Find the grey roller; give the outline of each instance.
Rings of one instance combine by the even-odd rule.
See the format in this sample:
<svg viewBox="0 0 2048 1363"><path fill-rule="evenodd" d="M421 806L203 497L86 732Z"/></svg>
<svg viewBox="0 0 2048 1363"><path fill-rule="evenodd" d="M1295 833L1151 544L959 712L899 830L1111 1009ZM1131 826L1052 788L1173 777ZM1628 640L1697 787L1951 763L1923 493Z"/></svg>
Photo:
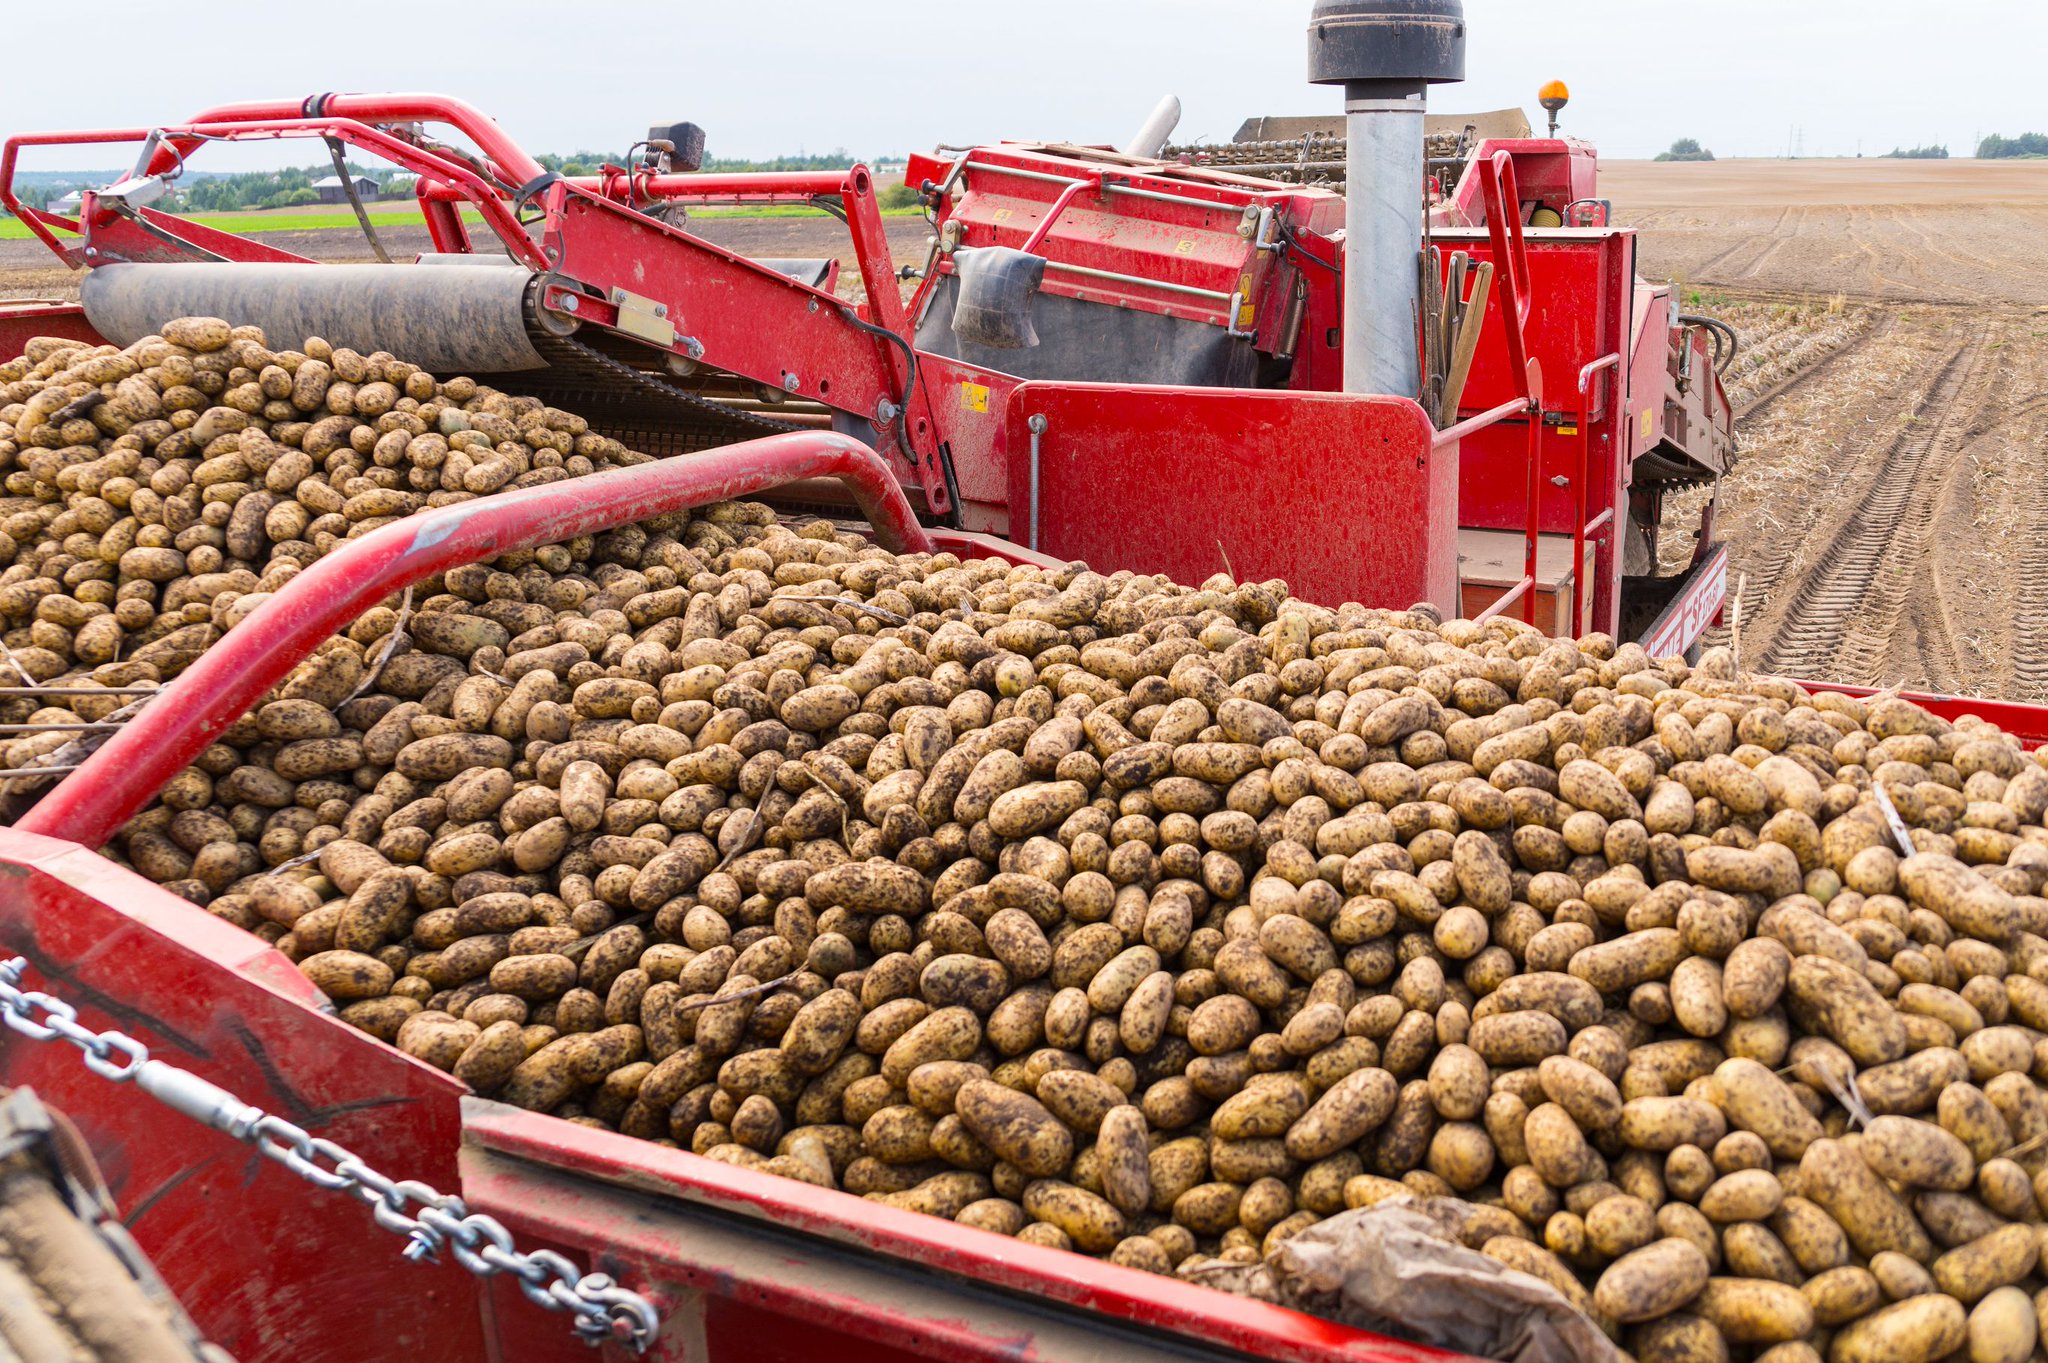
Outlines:
<svg viewBox="0 0 2048 1363"><path fill-rule="evenodd" d="M262 328L273 346L291 347L312 336L367 354L383 349L437 374L509 372L547 367L527 336L524 301L533 273L518 265L453 269L371 264L118 264L88 270L81 287L81 302L93 327L115 344L128 345L180 316L208 316Z"/></svg>

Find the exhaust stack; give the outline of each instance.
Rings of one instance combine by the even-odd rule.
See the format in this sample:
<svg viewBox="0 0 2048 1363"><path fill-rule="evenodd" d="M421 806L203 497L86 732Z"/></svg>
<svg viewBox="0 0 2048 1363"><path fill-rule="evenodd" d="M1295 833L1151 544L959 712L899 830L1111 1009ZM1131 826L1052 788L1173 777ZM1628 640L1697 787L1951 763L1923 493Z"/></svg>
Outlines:
<svg viewBox="0 0 2048 1363"><path fill-rule="evenodd" d="M1425 175L1424 119L1427 85L1463 81L1466 32L1461 0L1317 0L1308 29L1310 82L1344 86L1348 144L1344 316L1344 388L1346 392L1418 398L1421 386L1419 351L1420 284L1417 257L1421 245Z"/></svg>

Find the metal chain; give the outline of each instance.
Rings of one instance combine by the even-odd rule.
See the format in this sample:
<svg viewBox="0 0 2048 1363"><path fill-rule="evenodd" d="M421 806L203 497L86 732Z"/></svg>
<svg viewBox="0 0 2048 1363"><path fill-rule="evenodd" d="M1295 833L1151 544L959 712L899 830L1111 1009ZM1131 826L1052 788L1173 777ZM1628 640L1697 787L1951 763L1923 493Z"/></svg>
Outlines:
<svg viewBox="0 0 2048 1363"><path fill-rule="evenodd" d="M377 1225L408 1238L403 1254L409 1261L432 1263L447 1249L464 1270L481 1277L511 1274L526 1297L546 1309L571 1313L576 1333L592 1346L614 1341L644 1353L660 1327L659 1314L649 1300L601 1273L582 1273L568 1258L550 1251L519 1252L507 1227L488 1215L469 1212L461 1199L414 1180L394 1180L369 1166L347 1148L247 1103L187 1070L150 1058L147 1046L118 1031L95 1032L77 1022L75 1008L50 994L20 988L28 965L23 958L0 961L0 1021L16 1033L37 1041L63 1040L78 1048L87 1069L114 1082L129 1082L182 1113L256 1147L259 1153L321 1189L346 1193L368 1206Z"/></svg>

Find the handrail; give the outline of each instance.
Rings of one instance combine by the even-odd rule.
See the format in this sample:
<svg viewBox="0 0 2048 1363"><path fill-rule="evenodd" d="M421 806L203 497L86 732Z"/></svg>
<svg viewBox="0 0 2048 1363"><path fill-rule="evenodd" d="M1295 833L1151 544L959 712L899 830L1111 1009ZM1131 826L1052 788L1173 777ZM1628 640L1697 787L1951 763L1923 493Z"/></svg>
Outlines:
<svg viewBox="0 0 2048 1363"><path fill-rule="evenodd" d="M1018 249L1028 254L1036 252L1047 238L1056 220L1083 190L1098 186L1097 182L1077 180L1064 188L1040 221Z"/></svg>
<svg viewBox="0 0 2048 1363"><path fill-rule="evenodd" d="M1623 356L1617 351L1584 365L1578 374L1577 389L1580 400L1580 459L1572 480L1575 494L1573 554L1571 565L1573 589L1571 622L1575 632L1579 629L1584 595L1584 549L1587 537L1613 518L1613 507L1609 507L1591 523L1586 523L1586 490L1590 477L1589 468L1592 456L1592 406L1587 400L1593 380L1605 370L1612 368L1618 371ZM1609 403L1610 421L1618 404Z"/></svg>
<svg viewBox="0 0 2048 1363"><path fill-rule="evenodd" d="M68 261L73 253L50 233L44 219L72 226L66 220L39 213L24 213L12 186L19 150L31 146L78 145L160 141L271 139L296 136L332 136L376 154L421 175L466 186L470 197L508 249L523 256L535 269L546 269L548 262L517 221L499 190L468 164L441 155L352 118L336 116L300 117L294 108L290 116L219 123L197 122L174 129L125 128L14 135L0 145L0 203L16 214L49 249ZM82 210L74 226L82 233L89 229L89 214Z"/></svg>
<svg viewBox="0 0 2048 1363"><path fill-rule="evenodd" d="M1439 452L1455 444L1464 437L1506 418L1530 410L1526 399L1518 398L1440 430L1434 437L1433 450Z"/></svg>
<svg viewBox="0 0 2048 1363"><path fill-rule="evenodd" d="M1500 301L1511 372L1520 379L1528 356L1526 325L1532 310L1528 250L1520 218L1518 188L1511 153L1500 149L1480 164L1482 193L1487 207L1487 225L1500 287ZM1521 395L1533 399L1532 394L1524 387Z"/></svg>
<svg viewBox="0 0 2048 1363"><path fill-rule="evenodd" d="M180 136L203 124L265 122L306 118L325 118L369 122L406 123L435 122L454 127L474 143L515 188L545 176L546 170L484 113L461 99L433 93L381 93L377 94L319 94L301 101L279 100L232 103L209 108L190 120L188 126L169 133L170 146L159 147L139 173L156 174L169 167L169 160L189 152L195 140Z"/></svg>
<svg viewBox="0 0 2048 1363"><path fill-rule="evenodd" d="M932 546L884 460L865 444L831 432L803 432L771 436L682 457L646 463L468 501L405 517L345 543L301 572L170 683L139 713L17 822L16 827L99 848L181 770L318 646L371 607L414 582L449 568L807 479L832 476L846 484L883 547L902 552L930 552Z"/></svg>

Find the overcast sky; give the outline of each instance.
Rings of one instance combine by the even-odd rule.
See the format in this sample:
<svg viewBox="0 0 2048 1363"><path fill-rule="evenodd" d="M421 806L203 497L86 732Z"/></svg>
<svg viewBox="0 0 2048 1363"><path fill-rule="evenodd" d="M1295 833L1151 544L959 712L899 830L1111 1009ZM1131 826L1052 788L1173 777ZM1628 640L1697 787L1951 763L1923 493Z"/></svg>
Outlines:
<svg viewBox="0 0 2048 1363"><path fill-rule="evenodd" d="M163 22L161 4L102 0L86 33L76 7L2 0L15 53L81 53L132 18L146 28L146 45L108 67L68 60L17 61L0 90L0 131L175 122L214 102L335 90L440 90L470 98L533 150L622 149L653 122L689 119L707 128L711 155L754 156L845 148L863 157L1001 137L1121 141L1163 92L1177 92L1187 109L1179 136L1226 140L1245 115L1336 110L1339 94L1304 83L1307 0L1036 0L1028 5L911 3L907 0L514 0L369 8L353 22L321 6L261 5L259 21ZM1564 125L1616 157L1644 156L1691 135L1722 156L1782 156L1796 139L1805 155L1850 155L1937 140L1966 155L1981 133L2048 129L2039 62L2048 45L2048 2L2025 0L1469 0L1468 82L1439 91L1432 107L1457 112L1518 104L1540 118L1533 92L1544 79L1565 78L1575 94ZM80 149L37 155L30 169L94 168L127 164L128 154ZM288 163L321 160L317 144Z"/></svg>

